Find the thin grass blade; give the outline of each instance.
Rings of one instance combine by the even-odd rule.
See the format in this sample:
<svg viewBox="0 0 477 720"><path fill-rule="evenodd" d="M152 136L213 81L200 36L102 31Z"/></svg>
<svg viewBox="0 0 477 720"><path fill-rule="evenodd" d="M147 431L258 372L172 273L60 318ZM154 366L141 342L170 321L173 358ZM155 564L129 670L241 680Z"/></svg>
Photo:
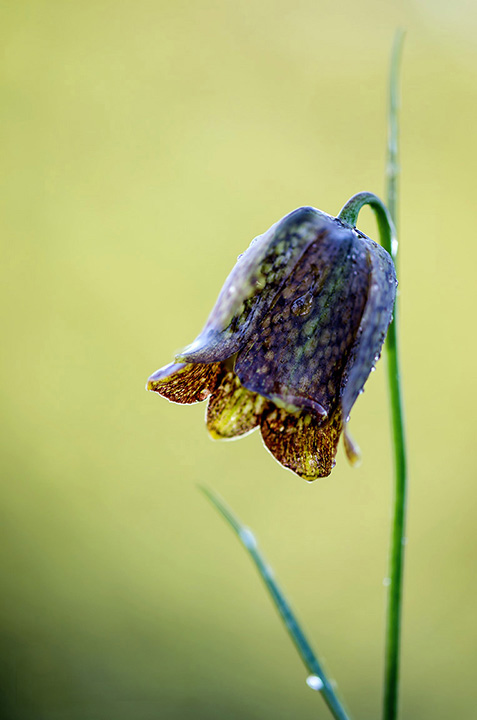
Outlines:
<svg viewBox="0 0 477 720"><path fill-rule="evenodd" d="M232 511L218 494L206 487L200 485L202 491L233 530L253 561L275 605L288 633L292 640L310 676L307 682L313 689L319 689L324 700L333 716L337 720L351 720L337 694L333 683L328 677L321 663L313 650L286 597L274 578L273 572L259 549L255 537L250 529L243 525Z"/></svg>

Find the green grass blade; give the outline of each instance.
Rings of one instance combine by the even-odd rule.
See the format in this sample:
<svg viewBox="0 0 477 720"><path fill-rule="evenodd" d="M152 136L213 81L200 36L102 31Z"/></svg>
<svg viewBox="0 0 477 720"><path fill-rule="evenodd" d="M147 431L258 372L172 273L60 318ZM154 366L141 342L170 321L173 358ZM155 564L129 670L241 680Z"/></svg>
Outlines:
<svg viewBox="0 0 477 720"><path fill-rule="evenodd" d="M289 603L276 581L270 567L259 550L257 542L251 530L242 524L227 505L215 492L204 486L199 486L202 491L234 531L255 564L257 569L302 660L311 677L306 681L313 689L319 689L324 700L333 716L337 720L349 720L349 716L345 710L332 683L327 676L321 663L314 652Z"/></svg>
<svg viewBox="0 0 477 720"><path fill-rule="evenodd" d="M397 212L398 208L398 179L400 170L399 163L399 110L400 106L399 87L399 79L405 33L402 29L398 29L395 33L391 55L389 79L388 112L388 134L386 176L386 196L387 206L396 228L398 224Z"/></svg>

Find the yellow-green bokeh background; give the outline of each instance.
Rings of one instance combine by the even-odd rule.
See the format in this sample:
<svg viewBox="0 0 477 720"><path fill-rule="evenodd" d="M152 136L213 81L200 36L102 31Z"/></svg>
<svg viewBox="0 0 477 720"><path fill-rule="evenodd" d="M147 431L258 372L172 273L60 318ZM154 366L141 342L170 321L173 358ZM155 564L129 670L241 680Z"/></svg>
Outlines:
<svg viewBox="0 0 477 720"><path fill-rule="evenodd" d="M19 0L2 5L1 38L2 411L1 680L4 716L12 720L300 719L329 717L321 699L304 685L305 673L241 547L195 486L205 482L221 493L253 529L357 718L379 718L391 467L384 365L382 361L352 413L352 428L365 456L360 470L350 469L341 452L332 477L309 486L278 466L263 449L258 433L237 443L212 443L203 426L204 406L178 407L143 391L146 377L197 335L228 271L252 238L295 207L309 203L333 214L357 190L383 191L387 59L395 26L408 28L403 75L401 233L401 331L411 482L403 646L402 717L411 720L476 717L475 430L475 193L477 86L477 7L464 1L342 2L328 0L80 1ZM360 227L374 235L373 218L364 210Z"/></svg>

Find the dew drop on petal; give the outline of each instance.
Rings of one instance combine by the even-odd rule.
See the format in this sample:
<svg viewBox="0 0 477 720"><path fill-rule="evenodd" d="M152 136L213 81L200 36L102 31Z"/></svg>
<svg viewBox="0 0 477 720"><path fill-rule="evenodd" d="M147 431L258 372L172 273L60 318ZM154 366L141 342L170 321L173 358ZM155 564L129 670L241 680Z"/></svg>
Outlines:
<svg viewBox="0 0 477 720"><path fill-rule="evenodd" d="M291 312L296 316L304 316L310 313L313 306L313 293L309 292L295 300L292 304L291 308Z"/></svg>
<svg viewBox="0 0 477 720"><path fill-rule="evenodd" d="M323 689L324 685L322 680L316 675L309 675L306 679L306 684L312 689L316 691L319 691Z"/></svg>

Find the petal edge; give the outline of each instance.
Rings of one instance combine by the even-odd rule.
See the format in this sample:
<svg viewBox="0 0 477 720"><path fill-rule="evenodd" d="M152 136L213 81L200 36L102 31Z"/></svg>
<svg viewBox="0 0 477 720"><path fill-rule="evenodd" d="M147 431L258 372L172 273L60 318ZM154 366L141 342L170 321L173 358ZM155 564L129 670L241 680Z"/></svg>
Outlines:
<svg viewBox="0 0 477 720"><path fill-rule="evenodd" d="M261 425L262 438L266 447L279 463L301 477L310 482L319 478L328 476L334 466L338 442L342 428L341 411L337 409L326 422L321 424L317 417L306 411L293 415L275 407L271 412L263 414Z"/></svg>
<svg viewBox="0 0 477 720"><path fill-rule="evenodd" d="M221 363L206 364L180 363L172 363L158 370L148 378L146 389L157 393L176 403L183 404L192 404L203 401L212 393L216 386L221 370Z"/></svg>

